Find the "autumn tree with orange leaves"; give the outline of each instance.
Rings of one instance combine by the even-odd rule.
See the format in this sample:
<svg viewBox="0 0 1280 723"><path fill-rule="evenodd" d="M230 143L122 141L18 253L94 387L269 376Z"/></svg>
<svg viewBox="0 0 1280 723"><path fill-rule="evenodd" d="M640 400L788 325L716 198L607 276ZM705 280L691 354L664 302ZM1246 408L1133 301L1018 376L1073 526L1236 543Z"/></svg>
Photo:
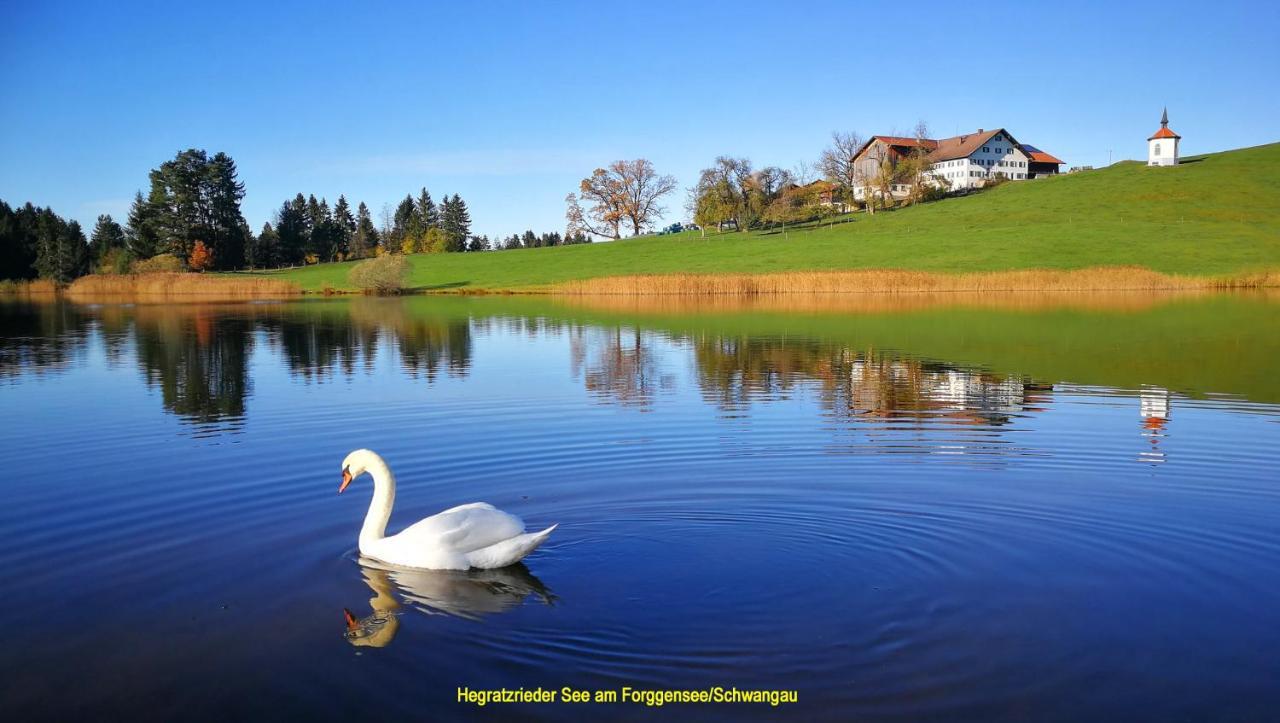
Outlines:
<svg viewBox="0 0 1280 723"><path fill-rule="evenodd" d="M203 241L196 241L192 248L188 261L188 266L192 271L201 272L212 266L213 261L212 256L208 248Z"/></svg>
<svg viewBox="0 0 1280 723"><path fill-rule="evenodd" d="M566 218L570 235L579 232L598 235L616 239L620 238L623 223L629 224L633 235L638 235L651 226L661 217L665 209L659 205L660 199L675 190L677 183L673 176L658 174L651 162L645 159L615 161L606 168L598 168L580 183L579 193L566 196L567 209ZM586 209L581 208L583 203L588 204Z"/></svg>

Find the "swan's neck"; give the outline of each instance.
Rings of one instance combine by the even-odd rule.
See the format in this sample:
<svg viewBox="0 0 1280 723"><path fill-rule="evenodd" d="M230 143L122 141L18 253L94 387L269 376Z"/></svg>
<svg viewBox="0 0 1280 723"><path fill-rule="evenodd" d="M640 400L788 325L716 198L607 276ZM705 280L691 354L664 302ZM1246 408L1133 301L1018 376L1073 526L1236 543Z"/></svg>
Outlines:
<svg viewBox="0 0 1280 723"><path fill-rule="evenodd" d="M374 490L373 497L359 536L359 544L362 549L369 543L385 537L385 532L391 513L395 496L395 479L391 471L380 459L368 465L367 470L372 477Z"/></svg>

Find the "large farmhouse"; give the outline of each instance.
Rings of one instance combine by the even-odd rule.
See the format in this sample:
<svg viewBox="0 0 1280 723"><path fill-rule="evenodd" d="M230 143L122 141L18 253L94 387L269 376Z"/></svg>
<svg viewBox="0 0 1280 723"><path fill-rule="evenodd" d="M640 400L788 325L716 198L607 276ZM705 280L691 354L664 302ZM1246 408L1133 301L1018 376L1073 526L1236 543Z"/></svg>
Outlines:
<svg viewBox="0 0 1280 723"><path fill-rule="evenodd" d="M1038 148L1021 144L1004 128L992 130L980 129L976 132L943 139L934 139L876 135L871 137L858 152L855 162L860 184L854 188L855 197L860 198L886 160L894 168L913 153L924 152L934 181L952 190L964 190L981 187L998 175L1010 180L1022 180L1056 174L1062 161ZM892 195L906 194L908 187L904 184L893 184Z"/></svg>

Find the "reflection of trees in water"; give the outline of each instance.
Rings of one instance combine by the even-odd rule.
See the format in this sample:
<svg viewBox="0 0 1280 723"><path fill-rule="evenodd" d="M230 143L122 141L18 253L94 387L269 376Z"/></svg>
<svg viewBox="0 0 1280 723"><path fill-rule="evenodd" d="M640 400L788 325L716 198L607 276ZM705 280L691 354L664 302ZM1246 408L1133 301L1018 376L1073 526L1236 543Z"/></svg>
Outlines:
<svg viewBox="0 0 1280 723"><path fill-rule="evenodd" d="M160 388L165 409L191 422L206 424L242 420L245 410L245 401L250 389L247 363L252 344L253 321L245 317L219 314L217 310L197 308L179 311L158 307L139 309L134 317L137 360L148 385Z"/></svg>
<svg viewBox="0 0 1280 723"><path fill-rule="evenodd" d="M647 409L651 407L657 392L674 388L674 375L662 371L659 356L651 340L637 327L578 327L570 329L571 371L574 378L582 377L586 388L592 395L619 404Z"/></svg>
<svg viewBox="0 0 1280 723"><path fill-rule="evenodd" d="M283 307L261 317L259 323L279 351L293 373L311 381L322 382L340 372L345 378L353 375L359 365L370 371L377 355L377 327L355 325L345 312L345 308L324 308L310 309L304 304L297 308Z"/></svg>
<svg viewBox="0 0 1280 723"><path fill-rule="evenodd" d="M469 373L473 354L472 322L466 316L420 313L403 300L373 299L356 299L350 305L350 324L367 329L379 329L395 340L402 367L410 376L433 382L442 369L451 376L464 377Z"/></svg>
<svg viewBox="0 0 1280 723"><path fill-rule="evenodd" d="M1008 423L1011 415L1027 409L1050 387L1028 383L1021 379L902 357L880 350L859 351L843 345L809 340L739 337L702 337L693 339L695 366L703 398L727 411L738 411L753 401L787 399L799 385L817 384L821 405L836 418L915 418L946 416L962 422L995 425Z"/></svg>
<svg viewBox="0 0 1280 723"><path fill-rule="evenodd" d="M398 348L404 370L416 378L421 376L433 382L441 369L445 369L450 376L465 377L470 368L472 353L472 342L469 323L466 319L452 319L441 322L423 319L404 325L397 329Z"/></svg>
<svg viewBox="0 0 1280 723"><path fill-rule="evenodd" d="M91 333L92 318L71 305L58 303L38 303L4 302L0 304L0 378L13 377L25 372L33 372L37 374L56 373L65 369L72 357L83 352Z"/></svg>

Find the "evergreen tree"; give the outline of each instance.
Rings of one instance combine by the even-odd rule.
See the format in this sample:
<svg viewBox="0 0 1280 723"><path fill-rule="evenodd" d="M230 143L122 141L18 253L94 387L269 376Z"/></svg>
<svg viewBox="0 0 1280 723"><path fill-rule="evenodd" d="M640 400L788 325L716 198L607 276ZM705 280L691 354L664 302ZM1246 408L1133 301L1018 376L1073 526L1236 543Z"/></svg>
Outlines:
<svg viewBox="0 0 1280 723"><path fill-rule="evenodd" d="M95 227L92 233L90 242L92 263L99 266L111 251L125 249L125 239L123 229L114 221L110 215L104 214L98 216Z"/></svg>
<svg viewBox="0 0 1280 723"><path fill-rule="evenodd" d="M417 204L417 209L421 230L424 231L440 226L440 213L426 188L423 186Z"/></svg>
<svg viewBox="0 0 1280 723"><path fill-rule="evenodd" d="M130 225L135 237L130 240L140 246L136 252L140 257L149 251L172 253L185 261L196 241L204 241L209 248L215 265L224 268L232 268L243 263L244 248L243 225L240 203L244 196L244 185L237 180L235 162L223 152L210 157L203 150L187 149L149 172L150 190L145 203L148 208L140 208L137 199L130 215ZM151 250L147 234L155 232L156 247Z"/></svg>
<svg viewBox="0 0 1280 723"><path fill-rule="evenodd" d="M233 269L245 264L246 224L239 206L245 195L245 185L238 180L236 164L229 155L220 151L211 158L205 168L204 190L208 216L206 223L205 242L212 254L212 268Z"/></svg>
<svg viewBox="0 0 1280 723"><path fill-rule="evenodd" d="M334 207L333 213L335 226L337 254L342 258L346 258L351 255L351 246L353 234L356 230L356 220L352 214L348 203L344 195L340 195L338 200Z"/></svg>
<svg viewBox="0 0 1280 723"><path fill-rule="evenodd" d="M261 268L268 268L276 266L281 262L281 251L280 236L269 222L264 224L261 232L257 237L253 246L254 252L249 260L250 266Z"/></svg>
<svg viewBox="0 0 1280 723"><path fill-rule="evenodd" d="M309 239L309 231L307 223L307 202L300 192L293 200L284 203L277 215L275 228L278 239L278 262L292 265L300 263L304 260Z"/></svg>
<svg viewBox="0 0 1280 723"><path fill-rule="evenodd" d="M540 240L532 230L526 230L523 235L522 240L522 245L526 248L538 248L541 244Z"/></svg>
<svg viewBox="0 0 1280 723"><path fill-rule="evenodd" d="M40 277L63 283L73 280L87 271L89 259L88 245L78 222L72 221L68 223L46 208L39 210L37 225L36 269Z"/></svg>
<svg viewBox="0 0 1280 723"><path fill-rule="evenodd" d="M387 245L388 250L400 250L406 237L415 237L421 232L420 219L412 196L406 195L405 199L398 205L394 214L391 236Z"/></svg>
<svg viewBox="0 0 1280 723"><path fill-rule="evenodd" d="M357 212L356 227L351 242L351 253L354 258L365 258L374 254L379 241L378 234L373 222L368 208L365 203L361 202L358 207Z"/></svg>
<svg viewBox="0 0 1280 723"><path fill-rule="evenodd" d="M35 266L36 259L38 211L30 202L15 211L0 200L0 279L12 279L23 280L35 278L37 274Z"/></svg>
<svg viewBox="0 0 1280 723"><path fill-rule="evenodd" d="M466 247L466 241L470 233L471 220L465 202L455 193L451 198L447 197L442 201L441 214L441 227L444 232L446 243L445 250L452 252L464 251Z"/></svg>
<svg viewBox="0 0 1280 723"><path fill-rule="evenodd" d="M128 216L126 234L126 245L131 254L138 259L148 259L161 252L161 247L154 208L143 196L141 192L137 192Z"/></svg>

